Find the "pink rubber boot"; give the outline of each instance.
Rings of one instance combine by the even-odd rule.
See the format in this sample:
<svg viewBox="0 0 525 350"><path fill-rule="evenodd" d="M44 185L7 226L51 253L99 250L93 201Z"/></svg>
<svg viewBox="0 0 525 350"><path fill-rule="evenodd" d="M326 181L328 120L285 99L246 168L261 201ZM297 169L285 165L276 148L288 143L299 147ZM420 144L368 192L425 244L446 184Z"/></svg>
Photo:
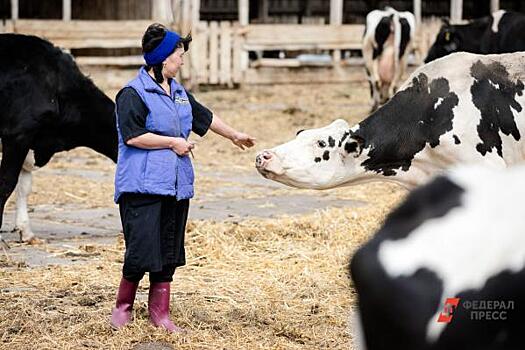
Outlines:
<svg viewBox="0 0 525 350"><path fill-rule="evenodd" d="M133 305L136 293L139 283L137 282L131 282L122 277L117 295L116 306L112 311L111 320L111 326L116 329L120 328L124 326L131 321Z"/></svg>
<svg viewBox="0 0 525 350"><path fill-rule="evenodd" d="M169 317L170 295L170 282L162 282L160 283L151 283L149 291L148 306L151 323L155 326L164 328L170 332L185 332L182 328L175 326Z"/></svg>

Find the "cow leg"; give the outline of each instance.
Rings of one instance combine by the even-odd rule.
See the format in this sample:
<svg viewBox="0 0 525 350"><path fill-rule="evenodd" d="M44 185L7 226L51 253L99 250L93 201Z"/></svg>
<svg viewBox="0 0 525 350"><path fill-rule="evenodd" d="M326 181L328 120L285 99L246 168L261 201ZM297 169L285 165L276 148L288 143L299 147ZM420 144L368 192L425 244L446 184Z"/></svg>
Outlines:
<svg viewBox="0 0 525 350"><path fill-rule="evenodd" d="M365 38L363 44L362 53L365 63L365 67L368 79L370 85L371 103L371 112L378 108L379 102L379 89L378 91L379 82L377 70L377 59L373 59L373 45L370 39Z"/></svg>
<svg viewBox="0 0 525 350"><path fill-rule="evenodd" d="M21 171L24 160L29 151L29 147L17 140L9 140L2 138L3 154L0 166L0 229L3 222L3 213L7 200L15 188L17 183L18 177Z"/></svg>
<svg viewBox="0 0 525 350"><path fill-rule="evenodd" d="M27 204L27 200L32 188L32 173L23 168L20 173L17 186L16 187L16 202L15 225L14 231L19 233L21 242L32 242L34 239L34 234L32 231L29 219Z"/></svg>
<svg viewBox="0 0 525 350"><path fill-rule="evenodd" d="M406 57L402 57L399 61L397 69L395 73L393 81L391 83L389 90L389 98L390 98L396 93L398 85L402 80L402 78L405 72L406 66Z"/></svg>
<svg viewBox="0 0 525 350"><path fill-rule="evenodd" d="M36 241L31 228L27 206L27 200L32 188L32 171L36 169L35 164L34 153L30 150L24 161L23 166L18 179L18 183L15 190L16 194L16 201L15 224L14 231L19 233L21 242L35 243Z"/></svg>

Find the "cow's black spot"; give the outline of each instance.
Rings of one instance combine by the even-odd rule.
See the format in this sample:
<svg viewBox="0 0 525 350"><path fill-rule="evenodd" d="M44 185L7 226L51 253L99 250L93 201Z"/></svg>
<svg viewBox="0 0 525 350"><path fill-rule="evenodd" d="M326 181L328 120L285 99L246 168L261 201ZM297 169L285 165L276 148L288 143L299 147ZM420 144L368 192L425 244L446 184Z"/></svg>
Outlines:
<svg viewBox="0 0 525 350"><path fill-rule="evenodd" d="M471 66L471 75L476 80L471 87L471 92L474 105L481 111L481 118L480 123L477 127L478 134L482 142L476 145L477 151L483 155L495 148L499 156L503 158L502 149L502 141L499 133L500 131L507 136L510 135L517 141L522 137L516 125L512 111L521 112L522 106L515 100L515 96L523 94L524 84L518 79L515 83L509 79L509 73L503 65L497 62L486 65L478 61Z"/></svg>
<svg viewBox="0 0 525 350"><path fill-rule="evenodd" d="M357 150L358 144L357 142L346 142L344 148L346 152L351 153L355 152Z"/></svg>
<svg viewBox="0 0 525 350"><path fill-rule="evenodd" d="M342 140L339 140L338 148L339 147L341 147L343 142L344 142L344 141L350 134L350 132L346 131L343 135L341 139Z"/></svg>
<svg viewBox="0 0 525 350"><path fill-rule="evenodd" d="M314 161L317 162L315 163L321 162L321 158L319 157L315 157Z"/></svg>
<svg viewBox="0 0 525 350"><path fill-rule="evenodd" d="M306 129L300 129L302 130L298 130L296 133L296 137L297 136Z"/></svg>
<svg viewBox="0 0 525 350"><path fill-rule="evenodd" d="M335 145L335 139L331 137L333 136L329 136L328 140L329 146L330 147L334 147Z"/></svg>
<svg viewBox="0 0 525 350"><path fill-rule="evenodd" d="M327 147L326 146L326 142L323 140L319 140L318 142L317 140L317 145L321 148Z"/></svg>
<svg viewBox="0 0 525 350"><path fill-rule="evenodd" d="M399 58L403 57L404 54L410 40L410 26L408 22L405 18L400 18L399 21L401 28L401 40L399 50Z"/></svg>
<svg viewBox="0 0 525 350"><path fill-rule="evenodd" d="M455 144L460 144L461 142L458 136L457 135L453 135L454 140Z"/></svg>
<svg viewBox="0 0 525 350"><path fill-rule="evenodd" d="M330 153L327 149L323 154L323 160L327 160L326 161L330 159L329 154Z"/></svg>
<svg viewBox="0 0 525 350"><path fill-rule="evenodd" d="M390 101L359 124L359 129L350 134L363 140L362 148L366 151L368 148L368 157L361 165L367 170L381 173L386 176L396 175L395 169L409 170L413 157L427 145L435 148L439 143L439 137L448 131L452 130L453 109L459 102L458 96L450 90L448 80L442 78L434 79L429 83L428 78L423 72L413 78L412 85L396 94ZM439 99L443 99L435 110L434 106Z"/></svg>
<svg viewBox="0 0 525 350"><path fill-rule="evenodd" d="M384 224L383 229L379 230L376 236L382 239L396 240L405 238L418 227L431 219L443 217L453 208L461 206L461 199L466 190L455 183L445 176L438 176L433 181L414 190L399 207L389 214Z"/></svg>
<svg viewBox="0 0 525 350"><path fill-rule="evenodd" d="M389 15L391 16L386 16L381 19L377 25L375 32L375 39L377 46L374 47L373 52L373 60L382 54L384 44L388 38L391 32L391 24L393 20L393 15Z"/></svg>

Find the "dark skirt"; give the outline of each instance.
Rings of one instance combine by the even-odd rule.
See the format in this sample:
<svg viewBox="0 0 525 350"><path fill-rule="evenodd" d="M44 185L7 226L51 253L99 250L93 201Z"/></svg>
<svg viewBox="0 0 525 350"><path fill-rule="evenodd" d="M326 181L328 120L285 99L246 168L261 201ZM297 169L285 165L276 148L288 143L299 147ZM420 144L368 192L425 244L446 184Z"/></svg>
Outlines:
<svg viewBox="0 0 525 350"><path fill-rule="evenodd" d="M125 270L140 272L157 272L162 270L163 266L171 265L176 267L186 265L184 244L185 231L189 207L189 199L177 201L175 197L168 196L128 193L124 193L119 200L119 206L126 247L124 262Z"/></svg>

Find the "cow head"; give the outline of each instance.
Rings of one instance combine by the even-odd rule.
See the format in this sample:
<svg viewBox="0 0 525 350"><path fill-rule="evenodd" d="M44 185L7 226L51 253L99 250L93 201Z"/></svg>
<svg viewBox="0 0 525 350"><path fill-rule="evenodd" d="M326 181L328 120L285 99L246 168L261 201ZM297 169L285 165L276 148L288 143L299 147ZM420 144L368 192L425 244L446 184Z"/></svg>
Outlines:
<svg viewBox="0 0 525 350"><path fill-rule="evenodd" d="M429 50L427 56L423 62L428 63L434 60L447 55L454 52L458 51L460 47L460 37L456 31L454 26L449 24L448 21L445 21L440 30L438 34L434 43Z"/></svg>
<svg viewBox="0 0 525 350"><path fill-rule="evenodd" d="M256 168L264 177L293 187L313 189L324 189L331 188L346 184L354 179L359 171L354 165L362 150L363 140L353 136L348 124L345 120L338 119L326 127L315 129L306 130L298 132L295 139L271 149L260 152L256 158Z"/></svg>

